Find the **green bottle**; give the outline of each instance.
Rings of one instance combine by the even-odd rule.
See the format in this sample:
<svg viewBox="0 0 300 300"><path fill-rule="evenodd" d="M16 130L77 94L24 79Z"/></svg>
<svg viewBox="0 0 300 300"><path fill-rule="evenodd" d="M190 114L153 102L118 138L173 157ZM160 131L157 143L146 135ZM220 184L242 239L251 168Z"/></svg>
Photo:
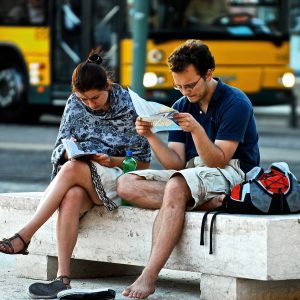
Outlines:
<svg viewBox="0 0 300 300"><path fill-rule="evenodd" d="M122 169L124 174L131 171L135 171L137 166L137 162L136 161L132 156L132 151L130 150L126 150L126 156L122 163ZM130 205L126 200L122 199L121 200L121 205L130 206Z"/></svg>

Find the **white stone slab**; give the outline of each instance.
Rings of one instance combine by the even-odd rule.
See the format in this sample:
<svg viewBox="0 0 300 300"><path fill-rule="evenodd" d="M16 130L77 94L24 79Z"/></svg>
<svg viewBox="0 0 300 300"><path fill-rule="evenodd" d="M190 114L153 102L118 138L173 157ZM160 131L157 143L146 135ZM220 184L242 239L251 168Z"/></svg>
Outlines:
<svg viewBox="0 0 300 300"><path fill-rule="evenodd" d="M182 237L167 263L167 268L177 270L191 271L217 275L260 280L277 280L300 279L300 226L299 221L300 215L262 216L238 215L219 215L216 220L213 238L214 253L209 256L209 244L207 227L205 231L205 246L200 246L200 230L203 213L195 212L188 212ZM152 225L158 211L146 210L129 207L122 207L111 213L102 208L96 207L86 215L81 222L78 242L75 248L73 258L98 261L141 266L146 264L151 249ZM42 193L16 193L14 194L0 194L0 238L10 236L19 230L21 226L31 218L38 204ZM54 216L37 233L32 240L29 248L30 254L50 256L56 256L55 226L56 216ZM207 223L210 224L210 216Z"/></svg>
<svg viewBox="0 0 300 300"><path fill-rule="evenodd" d="M291 300L300 299L300 280L271 281L265 281L244 279L211 275L202 274L200 287L201 291L201 300L260 300L264 299L271 300Z"/></svg>
<svg viewBox="0 0 300 300"><path fill-rule="evenodd" d="M299 266L300 258L300 238L300 225L298 222L299 214L295 215L266 216L234 215L221 215L217 217L214 240L214 254L209 256L207 252L202 251L200 256L205 258L201 262L201 272L208 274L222 275L227 276L265 280L275 280L300 279L300 270Z"/></svg>

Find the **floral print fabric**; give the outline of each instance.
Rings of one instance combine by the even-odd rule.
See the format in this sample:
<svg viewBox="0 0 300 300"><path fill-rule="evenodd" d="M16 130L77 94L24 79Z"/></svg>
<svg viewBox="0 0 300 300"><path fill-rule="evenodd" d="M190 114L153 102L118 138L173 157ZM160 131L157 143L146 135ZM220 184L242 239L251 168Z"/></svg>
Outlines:
<svg viewBox="0 0 300 300"><path fill-rule="evenodd" d="M64 163L64 154L65 150L61 140L64 138L75 138L80 144L84 150L88 151L95 150L99 153L105 153L111 156L121 157L125 156L125 150L130 149L135 159L146 162L150 162L151 158L151 151L150 146L146 139L137 134L135 128L135 121L137 116L128 91L117 84L113 83L109 93L110 108L107 112L99 111L95 111L86 106L78 99L74 93L70 95L65 107L60 126L59 131L51 159L53 166L52 178L56 175L58 166Z"/></svg>

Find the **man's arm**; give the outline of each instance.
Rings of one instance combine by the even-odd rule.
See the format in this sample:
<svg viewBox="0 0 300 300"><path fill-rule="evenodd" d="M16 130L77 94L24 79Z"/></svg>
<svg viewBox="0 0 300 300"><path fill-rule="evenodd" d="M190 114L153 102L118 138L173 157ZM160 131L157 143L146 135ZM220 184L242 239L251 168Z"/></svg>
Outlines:
<svg viewBox="0 0 300 300"><path fill-rule="evenodd" d="M143 121L139 118L137 118L136 123L136 129L138 134L142 136L146 137L154 153L161 164L167 169L172 169L179 170L185 168L185 145L181 143L177 143L173 142L167 145L162 141L161 141L159 137L151 131L152 126L151 122Z"/></svg>
<svg viewBox="0 0 300 300"><path fill-rule="evenodd" d="M200 128L200 133L194 132L192 135L196 149L198 154L201 158L204 163L209 167L215 167L224 168L229 162L232 158L238 146L239 142L235 141L225 140L216 140L214 144L208 137L205 131L199 123Z"/></svg>
<svg viewBox="0 0 300 300"><path fill-rule="evenodd" d="M235 141L225 140L216 140L214 144L207 135L203 127L188 113L179 113L174 116L176 120L184 131L191 133L198 154L201 158L204 163L209 167L217 167L224 168L232 158L238 146L239 142Z"/></svg>

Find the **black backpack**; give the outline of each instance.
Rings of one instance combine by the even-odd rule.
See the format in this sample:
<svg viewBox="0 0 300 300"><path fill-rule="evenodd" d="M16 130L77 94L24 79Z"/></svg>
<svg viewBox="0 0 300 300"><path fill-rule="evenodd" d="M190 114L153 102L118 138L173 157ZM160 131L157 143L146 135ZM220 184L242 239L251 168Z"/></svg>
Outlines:
<svg viewBox="0 0 300 300"><path fill-rule="evenodd" d="M212 240L213 226L217 215L222 213L237 214L288 214L300 212L300 185L296 177L291 172L287 163L283 162L276 162L271 164L269 168L265 171L260 167L256 167L254 168L246 174L246 180L232 188L230 195L226 195L221 206L215 209L206 212L203 217L201 227L200 245L204 245L204 230L208 214L213 211L214 213L211 220L210 233L210 249L209 254L212 254Z"/></svg>

